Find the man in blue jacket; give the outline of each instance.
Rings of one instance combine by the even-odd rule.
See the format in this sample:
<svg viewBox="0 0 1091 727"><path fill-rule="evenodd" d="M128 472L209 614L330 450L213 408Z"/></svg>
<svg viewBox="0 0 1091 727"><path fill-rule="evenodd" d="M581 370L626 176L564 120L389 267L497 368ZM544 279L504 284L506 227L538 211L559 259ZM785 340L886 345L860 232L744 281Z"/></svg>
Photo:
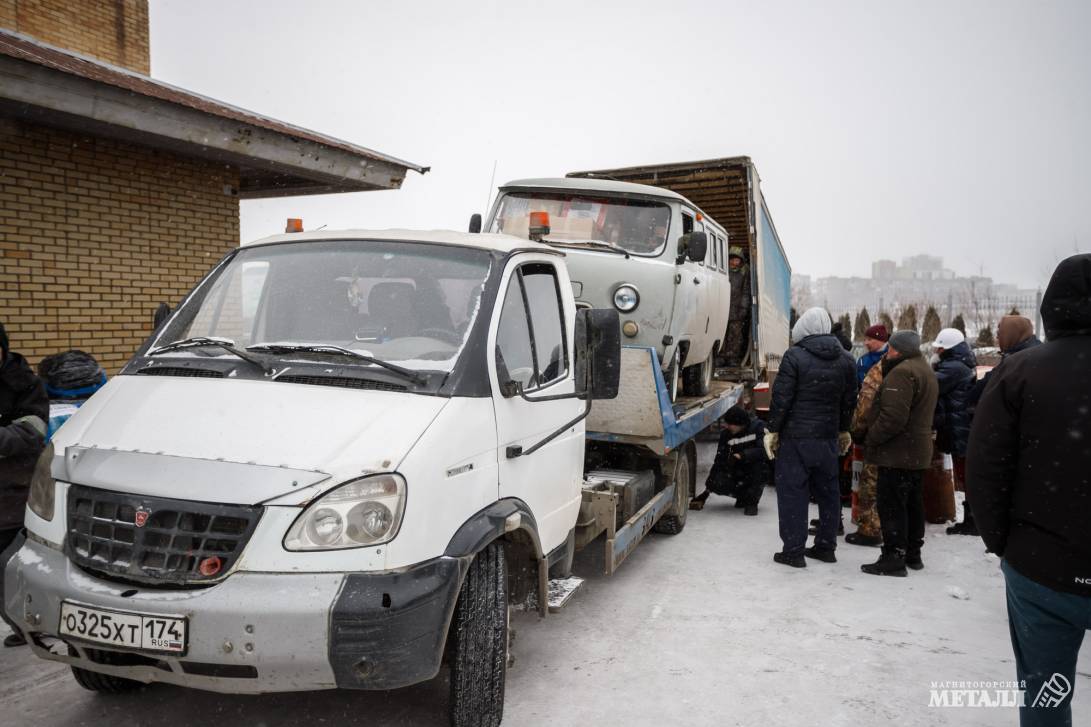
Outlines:
<svg viewBox="0 0 1091 727"><path fill-rule="evenodd" d="M784 355L772 388L772 399L766 443L767 453L775 458L775 472L782 551L774 555L775 562L799 568L806 566L804 556L830 563L836 562L835 552L840 510L838 456L847 453L853 443L849 431L857 393L854 363L831 332L832 324L829 314L823 308L810 308L799 318L792 330L792 345ZM812 492L819 507L819 519L813 547L806 548L809 500Z"/></svg>
<svg viewBox="0 0 1091 727"><path fill-rule="evenodd" d="M886 353L890 334L882 323L870 326L866 331L864 343L868 351L856 361L857 387L862 386L863 382L871 368L880 362Z"/></svg>

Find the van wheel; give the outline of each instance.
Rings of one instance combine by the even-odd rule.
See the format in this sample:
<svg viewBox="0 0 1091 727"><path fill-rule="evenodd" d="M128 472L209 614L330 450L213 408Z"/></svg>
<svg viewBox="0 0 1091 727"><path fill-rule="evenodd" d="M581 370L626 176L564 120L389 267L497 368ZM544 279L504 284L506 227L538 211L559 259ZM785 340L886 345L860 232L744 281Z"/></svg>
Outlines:
<svg viewBox="0 0 1091 727"><path fill-rule="evenodd" d="M687 396L704 396L708 394L711 388L711 384L714 367L714 352L710 352L708 357L700 364L683 369L683 393Z"/></svg>
<svg viewBox="0 0 1091 727"><path fill-rule="evenodd" d="M676 347L671 359L670 365L663 373L664 378L671 404L676 402L678 394L678 380L681 354L680 349Z"/></svg>
<svg viewBox="0 0 1091 727"><path fill-rule="evenodd" d="M478 554L471 564L459 594L452 623L452 638L450 688L450 722L455 727L496 727L502 721L508 650L509 611L505 554L501 544L493 542Z"/></svg>
<svg viewBox="0 0 1091 727"><path fill-rule="evenodd" d="M689 503L693 493L695 482L690 449L691 445L687 445L679 454L674 477L675 490L674 501L670 509L655 525L653 529L658 533L673 535L680 533L684 529L689 509Z"/></svg>
<svg viewBox="0 0 1091 727"><path fill-rule="evenodd" d="M91 671L73 666L71 670L76 681L84 688L88 690L102 693L115 694L131 691L143 686L142 682Z"/></svg>

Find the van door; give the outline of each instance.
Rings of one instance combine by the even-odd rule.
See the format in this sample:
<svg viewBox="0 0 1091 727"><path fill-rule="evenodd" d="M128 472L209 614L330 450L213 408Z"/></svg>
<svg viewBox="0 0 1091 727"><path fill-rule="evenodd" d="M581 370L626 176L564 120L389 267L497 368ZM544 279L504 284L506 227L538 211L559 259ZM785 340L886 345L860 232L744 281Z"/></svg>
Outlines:
<svg viewBox="0 0 1091 727"><path fill-rule="evenodd" d="M528 401L517 394L504 396L502 384L508 380L518 382L529 397L568 394L574 392L572 335L566 323L574 319L574 303L560 292L571 286L566 271L548 259L532 259L510 268L501 284L501 304L497 306L490 334L490 364L498 443L499 498L518 498L528 505L536 520L542 547L546 553L564 542L575 523L580 504L584 447L584 422L575 424L533 453L512 457L509 448L520 447L526 451L580 414L585 404L576 398L553 401Z"/></svg>
<svg viewBox="0 0 1091 727"><path fill-rule="evenodd" d="M687 334L690 341L689 352L684 363L686 367L702 363L710 352L709 328L710 324L712 284L710 263L713 253L714 241L710 236L704 262L694 262L686 258L682 265L680 284L676 286L676 296L688 298L689 311ZM711 235L711 230L699 218L693 221L693 231L703 231ZM682 301L676 301L676 306Z"/></svg>

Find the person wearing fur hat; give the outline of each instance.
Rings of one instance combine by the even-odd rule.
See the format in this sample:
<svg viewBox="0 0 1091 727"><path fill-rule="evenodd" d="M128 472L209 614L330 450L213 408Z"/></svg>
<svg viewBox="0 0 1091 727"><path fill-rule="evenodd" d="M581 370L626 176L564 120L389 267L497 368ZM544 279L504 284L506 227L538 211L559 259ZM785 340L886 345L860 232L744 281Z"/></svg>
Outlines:
<svg viewBox="0 0 1091 727"><path fill-rule="evenodd" d="M841 513L838 456L848 452L852 444L849 432L857 391L854 362L831 333L832 321L824 308L816 307L803 312L791 332L792 346L785 352L772 387L769 429L766 439L767 454L775 458L775 478L782 551L774 554L774 562L798 568L807 567L804 556L834 564L838 525ZM819 518L813 546L807 549L809 499L812 493L818 504Z"/></svg>
<svg viewBox="0 0 1091 727"><path fill-rule="evenodd" d="M876 563L861 565L863 572L874 575L907 576L907 566L916 570L923 568L921 553L924 540L923 475L931 464L933 451L933 417L938 396L937 378L922 354L920 336L913 330L901 330L891 336L888 351L882 363L883 378L867 418L865 446L868 461L877 465L877 507L883 538L883 550Z"/></svg>
<svg viewBox="0 0 1091 727"><path fill-rule="evenodd" d="M49 401L43 384L34 373L23 356L10 350L7 333L0 322L0 574L11 553L5 552L15 539L22 526L33 471L39 455L44 448L49 412ZM26 643L23 637L16 631L5 639L4 646L18 646Z"/></svg>
<svg viewBox="0 0 1091 727"><path fill-rule="evenodd" d="M758 512L758 504L765 488L771 480L771 465L764 448L764 438L767 432L765 423L752 415L740 406L736 405L727 411L722 418L725 428L721 433L716 456L705 485L705 490L691 501L690 509L701 510L710 494L714 494L736 498L735 508L743 508L746 516L755 516Z"/></svg>

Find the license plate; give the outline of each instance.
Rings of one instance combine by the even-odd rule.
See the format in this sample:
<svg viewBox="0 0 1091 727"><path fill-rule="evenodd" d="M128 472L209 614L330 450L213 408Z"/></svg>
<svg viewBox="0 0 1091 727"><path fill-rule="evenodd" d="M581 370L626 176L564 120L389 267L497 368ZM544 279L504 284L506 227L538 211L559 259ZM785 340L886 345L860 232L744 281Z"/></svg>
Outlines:
<svg viewBox="0 0 1091 727"><path fill-rule="evenodd" d="M143 614L90 607L70 602L61 602L60 634L107 645L161 653L184 654L187 646L187 621L186 617Z"/></svg>

